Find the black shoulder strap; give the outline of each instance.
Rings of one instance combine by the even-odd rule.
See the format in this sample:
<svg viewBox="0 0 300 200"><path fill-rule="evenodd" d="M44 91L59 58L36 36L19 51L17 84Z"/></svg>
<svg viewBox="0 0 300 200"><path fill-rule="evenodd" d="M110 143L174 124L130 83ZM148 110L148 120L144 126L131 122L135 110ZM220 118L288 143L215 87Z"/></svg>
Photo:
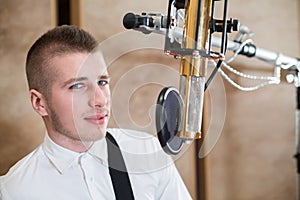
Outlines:
<svg viewBox="0 0 300 200"><path fill-rule="evenodd" d="M126 167L122 154L119 147L117 143L111 134L107 132L106 137L108 153L108 157L109 171L115 194L116 200L134 200L134 197Z"/></svg>

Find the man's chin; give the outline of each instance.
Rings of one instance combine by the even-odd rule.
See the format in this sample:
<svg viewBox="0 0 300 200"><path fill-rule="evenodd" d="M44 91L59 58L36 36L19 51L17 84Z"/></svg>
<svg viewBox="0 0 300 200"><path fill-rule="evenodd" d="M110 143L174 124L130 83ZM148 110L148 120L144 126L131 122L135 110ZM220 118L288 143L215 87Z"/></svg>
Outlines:
<svg viewBox="0 0 300 200"><path fill-rule="evenodd" d="M85 143L89 142L93 142L103 139L106 135L106 131L99 131L99 130L96 132L92 131L86 134L80 134L79 136L81 141Z"/></svg>

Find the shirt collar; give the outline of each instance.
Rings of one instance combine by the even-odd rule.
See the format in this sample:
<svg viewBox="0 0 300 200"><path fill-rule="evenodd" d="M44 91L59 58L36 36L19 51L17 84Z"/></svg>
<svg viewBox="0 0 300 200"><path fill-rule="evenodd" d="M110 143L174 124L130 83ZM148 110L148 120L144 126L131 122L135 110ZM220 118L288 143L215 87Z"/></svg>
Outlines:
<svg viewBox="0 0 300 200"><path fill-rule="evenodd" d="M54 166L61 174L73 164L79 163L78 162L79 157L83 155L84 154L89 154L94 157L95 157L104 163L107 163L107 146L105 138L95 142L92 146L87 152L81 153L75 152L65 148L57 144L51 139L47 133L46 133L42 147L44 152L46 156Z"/></svg>

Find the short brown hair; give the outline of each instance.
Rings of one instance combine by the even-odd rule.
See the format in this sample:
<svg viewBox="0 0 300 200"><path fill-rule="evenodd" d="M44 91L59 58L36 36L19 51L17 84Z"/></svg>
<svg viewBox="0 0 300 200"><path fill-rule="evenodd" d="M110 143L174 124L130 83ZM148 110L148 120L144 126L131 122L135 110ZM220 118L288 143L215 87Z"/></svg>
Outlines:
<svg viewBox="0 0 300 200"><path fill-rule="evenodd" d="M26 64L26 72L29 89L35 89L45 95L49 94L51 92L50 87L56 76L50 66L51 60L53 58L56 56L62 55L67 53L86 52L88 53L93 51L97 47L98 43L92 35L82 29L74 26L68 25L64 25L53 28L41 36L31 47L27 55Z"/></svg>

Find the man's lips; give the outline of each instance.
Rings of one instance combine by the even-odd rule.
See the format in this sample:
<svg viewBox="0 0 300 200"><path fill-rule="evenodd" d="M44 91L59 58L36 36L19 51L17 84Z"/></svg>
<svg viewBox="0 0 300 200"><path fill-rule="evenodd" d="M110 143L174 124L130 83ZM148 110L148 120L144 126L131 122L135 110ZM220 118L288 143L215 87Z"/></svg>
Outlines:
<svg viewBox="0 0 300 200"><path fill-rule="evenodd" d="M84 119L93 124L99 125L103 125L108 117L108 114L104 114L100 113L102 114L97 114L86 117Z"/></svg>

